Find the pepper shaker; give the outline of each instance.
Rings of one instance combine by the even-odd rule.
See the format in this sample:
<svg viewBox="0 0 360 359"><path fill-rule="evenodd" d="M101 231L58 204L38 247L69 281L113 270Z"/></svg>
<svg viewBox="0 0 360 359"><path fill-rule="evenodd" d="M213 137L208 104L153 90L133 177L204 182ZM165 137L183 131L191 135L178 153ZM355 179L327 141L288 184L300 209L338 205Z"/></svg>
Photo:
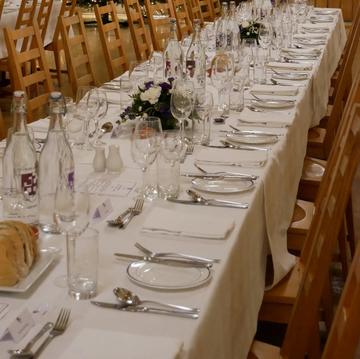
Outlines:
<svg viewBox="0 0 360 359"><path fill-rule="evenodd" d="M106 168L105 147L96 147L95 150L95 155L93 161L93 168L95 172L104 172Z"/></svg>
<svg viewBox="0 0 360 359"><path fill-rule="evenodd" d="M116 173L121 172L121 171L123 167L123 162L120 155L120 151L118 146L114 145L110 145L109 150L108 156L106 161L106 165L108 172L111 172Z"/></svg>

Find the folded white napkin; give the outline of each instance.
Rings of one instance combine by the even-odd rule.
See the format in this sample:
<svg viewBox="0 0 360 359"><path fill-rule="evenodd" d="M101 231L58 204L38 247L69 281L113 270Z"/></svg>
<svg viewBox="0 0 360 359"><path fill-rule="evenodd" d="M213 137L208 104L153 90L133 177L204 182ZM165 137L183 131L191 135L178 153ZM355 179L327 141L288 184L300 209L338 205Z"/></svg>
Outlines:
<svg viewBox="0 0 360 359"><path fill-rule="evenodd" d="M301 26L303 27L301 28L309 30L314 29L320 29L330 31L329 26L325 25L322 23L307 23Z"/></svg>
<svg viewBox="0 0 360 359"><path fill-rule="evenodd" d="M223 149L209 148L204 148L199 149L201 150L196 154L196 161L209 161L213 162L236 163L234 162L241 163L239 162L246 164L246 162L258 162L267 160L267 151L250 151L242 150L230 151L226 151L226 155Z"/></svg>
<svg viewBox="0 0 360 359"><path fill-rule="evenodd" d="M182 347L182 342L172 338L151 336L145 336L119 332L91 328L87 328L80 331L78 335L73 340L64 350L58 359L97 359L101 358L112 359L117 359L121 358L128 359L142 359L146 358L167 359L176 359Z"/></svg>
<svg viewBox="0 0 360 359"><path fill-rule="evenodd" d="M271 68L282 69L287 70L306 71L311 71L312 67L312 64L303 64L291 63L273 62L269 62L267 66Z"/></svg>
<svg viewBox="0 0 360 359"><path fill-rule="evenodd" d="M298 87L292 86L270 85L266 85L256 84L251 88L251 92L255 94L271 95L282 96L296 96L298 93Z"/></svg>
<svg viewBox="0 0 360 359"><path fill-rule="evenodd" d="M272 111L270 110L266 112L261 113L257 112L254 112L247 108L245 108L239 115L239 122L244 121L249 122L249 126L255 125L258 123L262 122L266 123L261 126L268 127L283 127L292 123L292 116L293 110L283 111ZM244 125L244 123L241 124Z"/></svg>
<svg viewBox="0 0 360 359"><path fill-rule="evenodd" d="M302 34L297 34L293 35L293 38L296 39L313 39L326 40L327 36L327 34L325 33L304 33L306 34L300 33Z"/></svg>
<svg viewBox="0 0 360 359"><path fill-rule="evenodd" d="M316 48L312 49L304 48L300 49L296 48L284 48L283 51L284 52L292 53L302 55L318 55L321 53L321 49Z"/></svg>
<svg viewBox="0 0 360 359"><path fill-rule="evenodd" d="M208 216L200 212L200 209L196 214L192 213L188 213L185 209L181 214L177 211L156 207L154 207L146 219L141 232L159 234L168 234L186 237L224 240L233 229L235 224L234 220L230 218L217 217L216 221L210 221Z"/></svg>

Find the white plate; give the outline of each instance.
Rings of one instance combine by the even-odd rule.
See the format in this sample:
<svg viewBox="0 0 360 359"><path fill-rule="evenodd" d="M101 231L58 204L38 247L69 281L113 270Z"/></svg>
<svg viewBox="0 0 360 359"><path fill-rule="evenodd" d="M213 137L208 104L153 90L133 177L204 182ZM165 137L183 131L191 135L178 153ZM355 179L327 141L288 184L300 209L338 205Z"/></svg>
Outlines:
<svg viewBox="0 0 360 359"><path fill-rule="evenodd" d="M226 136L229 141L244 144L270 144L275 143L279 140L277 135L250 134L232 133L231 134L227 134Z"/></svg>
<svg viewBox="0 0 360 359"><path fill-rule="evenodd" d="M37 261L31 269L29 274L15 285L10 287L0 286L0 292L18 293L22 293L27 291L40 277L49 267L55 259L58 253L57 249L50 248L49 250L44 249L40 250L39 257Z"/></svg>
<svg viewBox="0 0 360 359"><path fill-rule="evenodd" d="M292 74L286 73L275 73L277 74L273 74L272 77L277 79L294 80L298 81L299 80L306 80L309 78L308 74L302 73L290 73Z"/></svg>
<svg viewBox="0 0 360 359"><path fill-rule="evenodd" d="M211 277L211 273L210 269L203 267L173 266L143 261L131 262L127 268L127 274L130 280L139 285L150 288L165 290L178 290L194 288L199 286L209 281Z"/></svg>
<svg viewBox="0 0 360 359"><path fill-rule="evenodd" d="M264 101L252 100L251 103L257 107L266 108L284 109L292 107L296 104L294 102L290 102L272 101Z"/></svg>
<svg viewBox="0 0 360 359"><path fill-rule="evenodd" d="M228 179L230 180L212 180L206 179L196 178L191 181L193 187L201 191L216 193L221 193L225 194L230 193L238 193L248 191L254 187L254 182L250 180Z"/></svg>

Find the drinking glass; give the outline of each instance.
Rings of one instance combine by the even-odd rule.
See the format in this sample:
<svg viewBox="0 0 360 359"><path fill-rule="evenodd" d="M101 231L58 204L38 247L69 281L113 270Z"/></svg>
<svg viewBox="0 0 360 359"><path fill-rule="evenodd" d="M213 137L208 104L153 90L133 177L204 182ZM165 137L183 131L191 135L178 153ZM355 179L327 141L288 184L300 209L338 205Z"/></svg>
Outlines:
<svg viewBox="0 0 360 359"><path fill-rule="evenodd" d="M99 124L104 117L106 116L108 109L108 105L107 96L105 91L100 90L98 91L99 97L99 108L94 122L95 126L92 133L95 135L95 140L94 145L100 145L105 143L101 141L98 138L100 134L99 131Z"/></svg>
<svg viewBox="0 0 360 359"><path fill-rule="evenodd" d="M158 196L161 198L175 198L178 196L180 187L180 160L184 157L186 149L186 143L181 137L180 132L176 130L166 130L164 133L160 143L160 150L157 159L157 180Z"/></svg>
<svg viewBox="0 0 360 359"><path fill-rule="evenodd" d="M85 150L93 150L89 140L89 130L91 122L95 121L97 114L99 110L100 103L99 96L99 92L97 88L93 86L80 86L77 91L76 99L77 107L77 112L78 116L83 118L84 124L84 134L85 138L84 143L82 148ZM85 108L85 112L83 111Z"/></svg>
<svg viewBox="0 0 360 359"><path fill-rule="evenodd" d="M259 28L259 34L258 32L259 38L259 44L263 50L264 49L266 51L266 55L267 59L269 56L269 50L272 38L272 28L270 23L265 21L266 22L262 22Z"/></svg>
<svg viewBox="0 0 360 359"><path fill-rule="evenodd" d="M233 74L234 72L234 66L233 62L232 57L224 53L220 53L215 56L212 61L211 68L211 79L213 86L217 89L218 93L218 111L220 114L220 116L227 115L230 109L230 92Z"/></svg>
<svg viewBox="0 0 360 359"><path fill-rule="evenodd" d="M57 188L55 196L55 210L54 215L56 224L62 233L66 235L67 244L71 237L77 238L89 225L89 218L90 204L89 195L86 187L82 187L75 191L73 187L65 177L61 177L60 181ZM63 275L55 279L55 285L59 287L66 287L67 283L67 276Z"/></svg>
<svg viewBox="0 0 360 359"><path fill-rule="evenodd" d="M193 136L192 139L192 143L197 144L202 144L204 145L209 144L210 140L211 124L210 119L213 109L213 96L210 92L203 93L197 93L192 116L192 132Z"/></svg>
<svg viewBox="0 0 360 359"><path fill-rule="evenodd" d="M160 119L157 117L149 117L138 120L136 124L131 140L131 152L133 159L140 167L143 173L143 178L142 193L143 197L151 200L157 197L157 189L152 185L147 183L147 179L146 175L150 165L154 162L159 151L162 134L162 128Z"/></svg>
<svg viewBox="0 0 360 359"><path fill-rule="evenodd" d="M131 84L132 91L135 92L137 91L139 86L143 84L147 77L147 73L148 69L147 70L148 64L146 63L142 63L138 61L130 61L129 66L129 72L128 70L130 84Z"/></svg>
<svg viewBox="0 0 360 359"><path fill-rule="evenodd" d="M193 83L191 80L178 78L173 84L170 102L170 109L173 116L179 121L180 125L180 134L182 139L186 138L185 137L185 125L184 123L188 118L192 111L194 103L194 96L195 92Z"/></svg>

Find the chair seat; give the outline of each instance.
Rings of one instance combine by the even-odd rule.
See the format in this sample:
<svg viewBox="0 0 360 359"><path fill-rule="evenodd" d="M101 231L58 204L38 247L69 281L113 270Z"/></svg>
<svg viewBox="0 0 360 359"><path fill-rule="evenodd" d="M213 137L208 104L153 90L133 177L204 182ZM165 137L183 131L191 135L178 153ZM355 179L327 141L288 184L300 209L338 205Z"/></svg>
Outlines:
<svg viewBox="0 0 360 359"><path fill-rule="evenodd" d="M310 157L306 157L304 161L302 176L299 184L298 193L298 198L303 200L315 202L316 197L320 183L324 174L326 165L326 161L315 158Z"/></svg>
<svg viewBox="0 0 360 359"><path fill-rule="evenodd" d="M250 359L279 359L280 357L280 348L260 341L255 340L253 343L247 358Z"/></svg>
<svg viewBox="0 0 360 359"><path fill-rule="evenodd" d="M304 270L304 266L298 257L296 263L293 269L276 285L272 289L265 291L263 301L259 313L258 320L263 321L268 321L278 323L288 323L290 319L291 314L299 289Z"/></svg>
<svg viewBox="0 0 360 359"><path fill-rule="evenodd" d="M307 155L311 157L317 157L315 158L325 159L325 153L324 142L326 134L326 129L319 127L313 127L315 128L311 128L308 132L307 154Z"/></svg>
<svg viewBox="0 0 360 359"><path fill-rule="evenodd" d="M289 251L300 252L306 237L312 221L314 213L314 203L298 199L294 209L292 221L290 226L287 232L287 244Z"/></svg>

